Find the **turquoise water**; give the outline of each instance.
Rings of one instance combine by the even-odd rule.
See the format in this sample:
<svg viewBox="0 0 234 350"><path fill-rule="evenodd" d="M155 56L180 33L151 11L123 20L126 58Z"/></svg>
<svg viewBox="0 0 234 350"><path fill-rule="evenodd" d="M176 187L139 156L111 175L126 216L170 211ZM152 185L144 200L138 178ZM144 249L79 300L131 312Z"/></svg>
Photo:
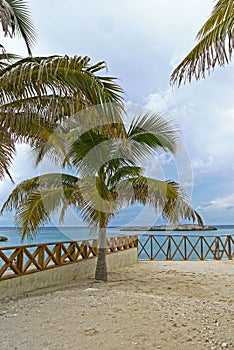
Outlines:
<svg viewBox="0 0 234 350"><path fill-rule="evenodd" d="M22 245L43 243L64 241L79 240L94 238L98 236L90 232L88 228L82 227L63 227L59 228L55 227L46 227L41 229L36 237L32 239L26 239L22 242L19 232L16 228L10 227L11 228L4 227L0 227L0 236L4 236L8 238L8 240L4 242L0 242L0 247L5 247ZM108 236L115 236L121 234L119 229L108 228Z"/></svg>
<svg viewBox="0 0 234 350"><path fill-rule="evenodd" d="M138 235L142 235L139 239L138 251L140 260L148 260L151 258L159 260L165 260L165 255L168 248L168 241L167 236L172 235L174 243L171 244L172 251L177 251L173 259L176 260L182 260L180 252L176 247L175 242L177 246L182 239L182 243L180 246L181 251L184 251L184 247L183 236L189 236L189 239L192 245L196 246L196 250L200 251L198 240L198 236L205 236L207 244L204 245L204 253L207 259L213 259L214 257L208 249L208 245L212 245L212 249L215 249L214 236L219 236L224 244L227 235L231 235L234 236L234 225L224 225L222 226L216 226L219 230L211 231L164 231L153 231L149 232L131 231L131 235L137 234ZM40 230L38 236L31 240L26 239L22 242L19 232L14 228L0 228L0 236L4 236L9 239L5 242L0 242L0 248L12 247L21 245L58 242L63 241L80 240L96 238L96 235L90 235L89 228L75 227L52 228L47 227ZM121 229L112 227L107 229L107 235L112 236L125 235L130 233L126 231L121 231ZM198 259L198 258L194 251L192 250L191 245L186 243L189 246L187 250L191 251L190 259ZM13 249L8 249L3 251L8 257L13 253ZM149 238L149 235L155 235L158 243L153 239ZM3 261L0 257L0 267L3 263ZM29 248L32 253L35 248ZM234 251L234 244L232 244L232 251ZM160 249L160 245L163 249L163 253ZM141 249L143 245L145 249ZM151 246L151 241L153 242Z"/></svg>
<svg viewBox="0 0 234 350"><path fill-rule="evenodd" d="M84 227L65 227L61 228L51 227L46 227L40 230L38 236L31 240L26 239L22 242L19 234L16 228L0 227L0 236L4 236L9 239L5 242L0 242L0 247L5 247L22 245L42 243L54 242L86 239L96 237L96 235L90 234L89 229ZM192 236L213 236L230 235L234 235L234 225L222 225L216 226L219 230L211 231L180 231L182 232L175 231L171 232L159 231L150 232L150 233L158 236L165 235L181 236L185 235ZM114 236L126 234L129 234L129 232L125 231L120 231L121 228L116 227L112 227L107 229L107 236ZM137 232L130 232L131 234L142 234L146 232L135 231Z"/></svg>

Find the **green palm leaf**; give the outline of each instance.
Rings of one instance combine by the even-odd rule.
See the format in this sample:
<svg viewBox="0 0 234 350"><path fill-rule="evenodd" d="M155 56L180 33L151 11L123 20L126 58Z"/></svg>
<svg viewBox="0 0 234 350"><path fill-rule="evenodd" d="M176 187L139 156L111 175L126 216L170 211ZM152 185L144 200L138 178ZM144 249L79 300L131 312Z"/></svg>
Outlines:
<svg viewBox="0 0 234 350"><path fill-rule="evenodd" d="M151 113L147 113L133 119L129 128L128 133L128 138L131 142L131 151L133 155L135 155L136 159L149 157L149 155L153 155L155 151L163 150L168 151L175 153L179 146L180 138L178 130L176 126L173 121L169 120L164 116L163 116L158 113L149 114Z"/></svg>
<svg viewBox="0 0 234 350"><path fill-rule="evenodd" d="M7 103L11 100L17 99L28 98L35 96L39 97L50 94L61 96L69 96L82 101L84 106L98 105L105 103L116 102L120 104L122 99L120 96L122 89L114 82L114 78L108 78L110 82L106 83L106 78L99 77L92 73L90 62L90 58L77 56L71 57L65 56L63 57L55 56L45 57L28 58L20 60L4 69L0 73L1 92L0 99L1 104ZM98 66L100 70L106 67L103 62L99 62Z"/></svg>
<svg viewBox="0 0 234 350"><path fill-rule="evenodd" d="M75 198L73 195L78 178L68 174L50 173L52 174L45 174L22 182L14 189L4 204L0 212L2 213L7 210L16 210L16 226L21 228L22 238L29 237L34 237L37 233L38 228L48 222L52 213L57 212L60 208L61 212L61 221L64 216L65 208L69 205L81 206L82 198Z"/></svg>
<svg viewBox="0 0 234 350"><path fill-rule="evenodd" d="M36 192L34 191L49 189L54 189L64 187L64 188L71 187L75 188L75 185L78 179L74 176L68 174L54 173L49 173L51 174L46 174L34 177L35 178L28 179L24 181L17 185L8 198L5 202L1 210L1 213L6 210L17 210L17 209L21 202L24 202L30 194Z"/></svg>
<svg viewBox="0 0 234 350"><path fill-rule="evenodd" d="M51 214L57 212L62 206L67 201L72 198L73 188L63 188L55 188L47 190L43 190L37 191L30 193L24 201L18 208L15 219L16 226L21 228L22 238L23 240L25 237L29 238L34 237L37 233L38 228L42 226L50 220ZM71 205L71 200L69 204Z"/></svg>
<svg viewBox="0 0 234 350"><path fill-rule="evenodd" d="M0 72L0 126L12 132L12 137L15 141L28 143L37 150L37 163L41 160L45 154L52 150L52 159L59 162L58 148L64 159L65 149L61 148L62 143L55 142L54 132L68 117L76 123L76 128L86 127L86 122L91 123L95 127L111 134L115 129L119 134L124 129L119 122L123 107L122 105L121 88L115 83L113 78L95 76L95 72L106 67L103 61L91 66L89 57L52 56L48 57L27 58L19 60L15 63L6 65ZM93 111L80 113L87 107L91 107L94 103L99 105L91 110ZM113 123L109 128L105 127L106 121ZM49 141L54 143L50 146Z"/></svg>

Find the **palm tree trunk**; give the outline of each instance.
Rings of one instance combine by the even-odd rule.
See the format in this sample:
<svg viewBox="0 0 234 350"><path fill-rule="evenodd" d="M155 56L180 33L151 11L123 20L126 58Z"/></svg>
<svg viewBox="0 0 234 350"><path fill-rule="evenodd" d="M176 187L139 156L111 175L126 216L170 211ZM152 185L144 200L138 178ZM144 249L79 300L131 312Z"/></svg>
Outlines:
<svg viewBox="0 0 234 350"><path fill-rule="evenodd" d="M95 279L98 280L107 281L107 271L106 252L106 227L102 228L99 228L98 241L98 257L97 262L95 275Z"/></svg>

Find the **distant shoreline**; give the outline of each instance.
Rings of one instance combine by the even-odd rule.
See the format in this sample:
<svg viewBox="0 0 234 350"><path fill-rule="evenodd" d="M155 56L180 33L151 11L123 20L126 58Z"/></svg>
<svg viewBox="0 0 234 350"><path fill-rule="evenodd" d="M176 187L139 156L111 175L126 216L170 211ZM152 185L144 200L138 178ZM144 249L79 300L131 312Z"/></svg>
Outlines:
<svg viewBox="0 0 234 350"><path fill-rule="evenodd" d="M217 227L213 226L206 225L202 226L203 225L189 224L184 224L182 225L169 226L167 225L153 226L149 227L145 226L135 226L125 227L119 230L122 231L206 231L217 230Z"/></svg>

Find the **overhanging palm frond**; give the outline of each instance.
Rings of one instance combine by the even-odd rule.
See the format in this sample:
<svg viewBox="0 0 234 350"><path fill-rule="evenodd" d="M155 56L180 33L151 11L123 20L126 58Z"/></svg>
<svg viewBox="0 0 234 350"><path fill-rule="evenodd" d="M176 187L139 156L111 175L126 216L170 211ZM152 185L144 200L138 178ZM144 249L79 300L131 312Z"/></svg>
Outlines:
<svg viewBox="0 0 234 350"><path fill-rule="evenodd" d="M52 56L48 57L42 57L28 58L20 60L0 72L1 94L1 105L19 98L29 98L35 96L42 96L50 94L61 96L73 96L83 102L84 106L97 105L105 103L117 103L119 107L123 98L119 95L123 90L114 82L114 78L106 78L99 77L92 73L90 62L90 58L86 56L84 57L76 56L72 57L64 56ZM101 71L105 66L103 62L99 62L98 66ZM109 84L106 84L106 79L109 79Z"/></svg>
<svg viewBox="0 0 234 350"><path fill-rule="evenodd" d="M114 128L118 131L122 121L120 116L123 108L122 101L122 96L118 93L123 91L110 77L111 87L106 85L104 80L94 75L91 68L89 57L65 57L52 56L48 57L27 58L20 60L15 63L8 66L0 71L0 119L3 112L5 117L7 114L14 115L14 113L27 117L38 116L50 122L54 121L58 123L68 116L75 118L75 121L88 130L87 126L88 122L92 128L96 127L100 129L103 125L103 129L107 130L104 124L113 123L113 126L110 125L112 132ZM101 70L105 67L102 61L97 65Z"/></svg>
<svg viewBox="0 0 234 350"><path fill-rule="evenodd" d="M10 35L11 37L17 34L23 38L27 47L29 55L32 54L31 50L35 43L36 39L36 33L33 24L31 20L31 15L27 5L26 1L18 0L1 0L0 5L0 20L2 24L2 28L5 36Z"/></svg>
<svg viewBox="0 0 234 350"><path fill-rule="evenodd" d="M234 0L219 0L215 6L213 11L210 17L199 31L196 38L198 40L198 44L194 48L177 67L173 72L170 78L171 85L177 84L179 87L182 82L191 81L193 77L197 80L201 78L205 78L207 71L208 73L217 65L222 66L229 63L231 61L234 45Z"/></svg>
<svg viewBox="0 0 234 350"><path fill-rule="evenodd" d="M95 72L104 68L106 63L100 62L92 66L88 57L50 56L52 57L42 57L22 59L12 64L7 64L0 72L0 126L9 130L17 141L24 141L37 148L38 152L37 162L39 162L45 154L52 150L52 159L60 160L56 153L59 147L55 148L56 142L49 146L50 142L55 141L54 131L66 120L65 128L70 128L70 119L73 124L77 123L76 127L85 129L87 122L93 127L104 131L109 135L116 131L117 135L123 133L124 129L121 123L122 98L119 94L123 90L115 83L113 78L95 76ZM98 105L90 111L90 106L97 103ZM87 106L89 111L83 111ZM63 136L68 136L66 130Z"/></svg>

